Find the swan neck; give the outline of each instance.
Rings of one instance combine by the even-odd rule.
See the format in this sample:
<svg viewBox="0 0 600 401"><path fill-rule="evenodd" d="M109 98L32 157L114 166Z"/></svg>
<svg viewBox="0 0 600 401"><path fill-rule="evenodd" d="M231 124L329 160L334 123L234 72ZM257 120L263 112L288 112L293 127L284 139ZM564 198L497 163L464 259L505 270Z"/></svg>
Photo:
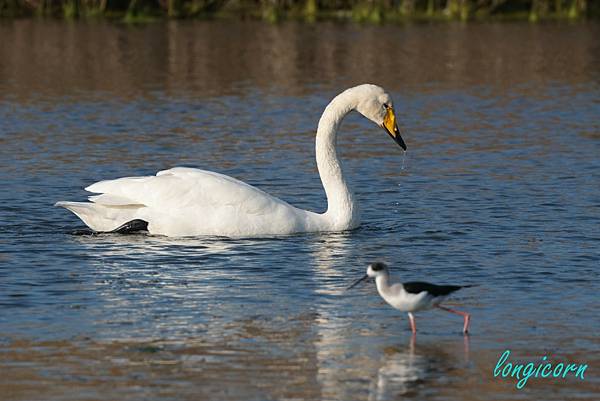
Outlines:
<svg viewBox="0 0 600 401"><path fill-rule="evenodd" d="M347 91L339 95L330 102L323 113L318 125L316 140L316 156L318 169L327 198L328 206L325 216L330 221L332 230L339 230L355 228L360 224L360 217L354 194L348 186L343 174L341 162L338 158L336 149L337 143L337 131L344 117L356 107L356 103Z"/></svg>

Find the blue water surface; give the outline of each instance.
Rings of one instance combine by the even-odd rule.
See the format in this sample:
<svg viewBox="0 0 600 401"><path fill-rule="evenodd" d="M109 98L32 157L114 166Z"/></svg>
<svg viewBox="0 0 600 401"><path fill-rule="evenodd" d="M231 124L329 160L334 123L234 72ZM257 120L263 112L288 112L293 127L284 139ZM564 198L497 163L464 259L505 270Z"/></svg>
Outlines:
<svg viewBox="0 0 600 401"><path fill-rule="evenodd" d="M49 37L49 58L73 75L69 80L35 57L42 47L16 55L17 45L0 50L6 56L0 110L0 367L8 373L0 382L9 399L395 399L401 396L418 400L561 399L598 399L600 384L596 372L599 365L600 165L600 86L595 41L598 25L533 27L527 25L370 27L318 24L313 28L328 40L323 45L301 25L240 24L232 45L226 38L227 25L219 22L173 23L131 28L100 24L76 24L66 29L59 23L20 21L0 28L18 42L22 30ZM192 166L232 175L302 208L323 212L327 205L314 160L314 134L319 115L332 97L345 88L364 81L383 84L395 100L408 151L405 156L382 130L354 113L342 124L338 146L345 172L361 203L363 225L355 231L260 238L170 238L146 235L81 235L82 223L66 210L52 207L57 200L85 200L85 186L102 179L151 174L175 166ZM397 280L479 285L459 292L448 304L472 314L472 336L462 337L460 317L438 311L417 314L418 337L412 341L406 316L383 303L371 282L350 292L344 289L374 260L388 261ZM515 389L515 379L493 378L493 367L506 348L522 363L542 358L590 364L587 379L531 380L524 391ZM102 46L85 34L101 32L116 56L79 56L66 52L52 36L65 29L78 32L67 36L67 45L78 49L87 37L93 50ZM535 47L558 45L557 56ZM384 59L382 48L403 56ZM522 38L506 48L504 38ZM158 44L151 50L140 45L147 41ZM427 71L444 72L434 80ZM349 51L348 37L356 39Z"/></svg>

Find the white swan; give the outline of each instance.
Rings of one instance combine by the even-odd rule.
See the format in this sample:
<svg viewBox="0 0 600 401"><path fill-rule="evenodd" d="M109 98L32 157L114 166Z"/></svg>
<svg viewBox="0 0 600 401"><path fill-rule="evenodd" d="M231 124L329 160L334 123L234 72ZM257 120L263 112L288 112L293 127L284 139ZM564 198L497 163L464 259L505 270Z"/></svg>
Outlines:
<svg viewBox="0 0 600 401"><path fill-rule="evenodd" d="M383 89L375 85L365 84L348 89L334 98L326 108L319 122L316 137L316 157L318 169L327 196L328 210L322 214L299 209L252 186L228 176L199 169L178 167L158 172L156 176L130 177L98 182L85 189L90 192L100 194L88 197L90 202L57 202L54 206L62 206L73 212L90 228L99 232L113 231L133 220L144 225L151 234L172 236L216 235L233 237L290 234L300 232L339 231L357 228L360 223L358 206L354 195L347 186L336 151L336 140L337 130L344 116L354 109L387 131L397 144L406 149L398 129L391 98Z"/></svg>

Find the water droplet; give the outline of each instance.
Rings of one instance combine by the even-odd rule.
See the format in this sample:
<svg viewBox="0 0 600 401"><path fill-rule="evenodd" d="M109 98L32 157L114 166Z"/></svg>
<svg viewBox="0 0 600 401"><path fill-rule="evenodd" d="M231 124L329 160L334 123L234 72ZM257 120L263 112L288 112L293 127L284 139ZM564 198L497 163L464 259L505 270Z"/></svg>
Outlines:
<svg viewBox="0 0 600 401"><path fill-rule="evenodd" d="M403 172L405 169L405 164L407 151L405 150L403 150L402 160L401 169Z"/></svg>

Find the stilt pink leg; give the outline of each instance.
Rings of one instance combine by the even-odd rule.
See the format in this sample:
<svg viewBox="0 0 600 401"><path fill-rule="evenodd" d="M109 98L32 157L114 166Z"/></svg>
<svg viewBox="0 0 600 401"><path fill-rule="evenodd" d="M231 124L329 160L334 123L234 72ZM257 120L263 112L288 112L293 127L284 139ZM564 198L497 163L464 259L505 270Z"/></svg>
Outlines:
<svg viewBox="0 0 600 401"><path fill-rule="evenodd" d="M416 326L415 319L412 313L408 312L409 319L411 327L411 328L413 335L416 334Z"/></svg>
<svg viewBox="0 0 600 401"><path fill-rule="evenodd" d="M466 312L458 311L439 305L437 305L437 308L444 310L448 312L460 315L464 317L464 321L463 332L465 334L467 334L469 330L470 320L470 314Z"/></svg>
<svg viewBox="0 0 600 401"><path fill-rule="evenodd" d="M416 334L417 333L413 332L409 343L409 349L410 355L414 355L414 353L416 342Z"/></svg>

